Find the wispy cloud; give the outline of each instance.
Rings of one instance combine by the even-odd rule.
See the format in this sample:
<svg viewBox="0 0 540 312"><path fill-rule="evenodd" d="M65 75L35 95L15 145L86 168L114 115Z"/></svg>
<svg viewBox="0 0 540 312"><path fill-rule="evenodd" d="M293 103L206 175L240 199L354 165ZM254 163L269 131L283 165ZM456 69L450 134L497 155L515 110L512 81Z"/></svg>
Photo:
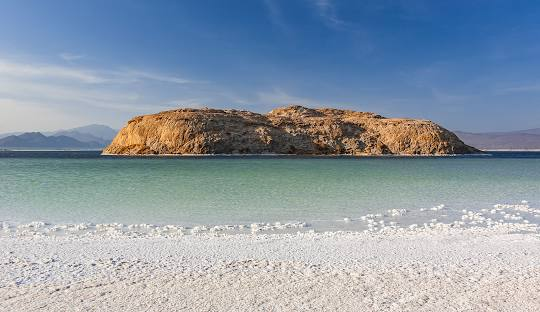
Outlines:
<svg viewBox="0 0 540 312"><path fill-rule="evenodd" d="M345 21L344 21L338 17L336 12L336 8L332 0L315 0L314 5L318 12L320 17L322 18L326 25L332 28L341 28L346 25Z"/></svg>
<svg viewBox="0 0 540 312"><path fill-rule="evenodd" d="M499 94L521 93L524 92L540 92L540 83L532 83L530 84L526 84L509 87L499 89L496 93Z"/></svg>
<svg viewBox="0 0 540 312"><path fill-rule="evenodd" d="M318 14L324 23L328 26L335 29L341 29L348 24L343 20L338 17L336 8L333 0L313 0L313 4Z"/></svg>
<svg viewBox="0 0 540 312"><path fill-rule="evenodd" d="M68 62L72 62L75 61L80 60L86 57L85 55L81 54L76 54L65 52L59 55L62 59Z"/></svg>
<svg viewBox="0 0 540 312"><path fill-rule="evenodd" d="M75 69L70 67L49 65L23 64L0 59L0 73L4 76L23 78L51 78L67 80L74 80L85 83L103 83L109 81L105 77L88 70L80 69Z"/></svg>
<svg viewBox="0 0 540 312"><path fill-rule="evenodd" d="M121 78L122 77L131 78L131 81L135 82L142 79L152 80L162 82L177 84L181 84L204 83L208 83L205 81L198 81L176 77L174 76L161 74L153 72L140 71L134 70L129 70L125 71L116 73L116 76Z"/></svg>
<svg viewBox="0 0 540 312"><path fill-rule="evenodd" d="M16 61L0 57L0 132L19 130L36 130L36 125L41 125L37 130L44 130L75 125L69 119L80 124L82 119L88 122L108 122L116 126L136 114L149 113L180 106L202 107L202 102L197 100L210 83L188 79L162 72L133 69L112 69L90 68L78 66ZM14 117L19 123L9 122Z"/></svg>
<svg viewBox="0 0 540 312"><path fill-rule="evenodd" d="M338 17L336 6L332 0L308 0L307 5L308 9L315 12L316 16L328 27L337 30L343 30L352 25L343 20ZM284 32L289 33L292 31L291 26L285 20L282 7L279 0L264 0L264 2L269 20L278 28Z"/></svg>
<svg viewBox="0 0 540 312"><path fill-rule="evenodd" d="M363 58L373 54L377 46L369 30L367 29L357 21L344 20L339 14L339 2L332 0L310 0L309 3L312 11L314 11L317 18L319 20L328 28L334 31L347 33L350 37L357 58Z"/></svg>
<svg viewBox="0 0 540 312"><path fill-rule="evenodd" d="M81 67L65 66L42 64L28 64L8 61L10 60L0 59L0 73L5 76L34 79L42 78L75 81L91 84L116 83L132 83L139 82L143 80L151 80L169 83L178 84L201 83L201 81L195 81L174 76L159 73L130 69L106 70L101 70L89 69Z"/></svg>
<svg viewBox="0 0 540 312"><path fill-rule="evenodd" d="M291 29L290 29L289 25L285 22L281 8L278 3L277 0L264 0L264 4L267 10L268 15L267 13L269 19L272 23L274 25L282 31L286 33L289 33Z"/></svg>
<svg viewBox="0 0 540 312"><path fill-rule="evenodd" d="M107 88L89 89L79 85L68 85L55 82L43 83L38 83L30 81L23 81L19 80L15 81L2 78L0 81L0 96L17 100L21 100L24 102L39 102L55 106L65 103L71 103L71 105L82 104L105 108L118 108L119 103L132 103L139 99L139 94L127 91L115 91Z"/></svg>

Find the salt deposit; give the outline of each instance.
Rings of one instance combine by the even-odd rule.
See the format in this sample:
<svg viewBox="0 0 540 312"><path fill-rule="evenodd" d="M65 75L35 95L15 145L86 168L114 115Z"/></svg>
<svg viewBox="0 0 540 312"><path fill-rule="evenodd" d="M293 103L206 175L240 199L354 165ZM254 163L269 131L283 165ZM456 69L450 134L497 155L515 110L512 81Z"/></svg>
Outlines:
<svg viewBox="0 0 540 312"><path fill-rule="evenodd" d="M400 209L344 218L338 221L345 226L358 226L361 231L317 231L305 222L282 222L229 225L203 225L188 227L171 224L167 225L104 223L51 224L42 221L20 224L2 221L0 239L0 311L59 311L106 310L157 311L172 310L201 311L329 311L447 311L540 311L540 233L537 216L540 211L525 201L517 205L505 204L479 210L466 210L445 216L441 211L450 209L440 204L419 213ZM414 223L409 222L410 215L414 215Z"/></svg>
<svg viewBox="0 0 540 312"><path fill-rule="evenodd" d="M414 231L396 230L379 233L311 232L292 234L247 234L216 236L209 234L191 235L174 238L155 237L139 238L100 238L96 236L77 238L48 236L20 239L9 237L0 238L0 311L109 310L154 311L173 310L206 311L243 311L247 310L304 311L431 311L454 310L534 311L540 309L540 244L538 232L522 233L522 225L485 228L455 228L436 224L432 227L415 227Z"/></svg>
<svg viewBox="0 0 540 312"><path fill-rule="evenodd" d="M540 215L540 209L532 207L525 200L518 204L496 204L491 209L469 210L465 209L461 211L461 215L456 215L443 204L438 205L428 209L420 209L420 213L409 217L409 211L405 209L389 209L385 214L379 213L371 213L357 217L346 217L336 221L347 225L347 229L360 232L385 232L393 230L416 230L420 228L451 227L490 227L504 226L516 228L523 226L533 228L537 226ZM271 232L280 233L290 233L296 231L320 230L304 222L275 222L271 223L259 222L250 224L222 225L200 225L189 227L171 224L165 225L142 224L103 223L95 224L89 223L67 224L52 224L41 221L36 221L25 224L13 224L5 221L0 224L2 229L0 236L18 237L63 236L85 237L94 235L111 238L128 237L171 237L206 234L220 235L250 233L254 234ZM446 213L442 214L443 210L451 212L452 218ZM422 224L419 228L416 224Z"/></svg>

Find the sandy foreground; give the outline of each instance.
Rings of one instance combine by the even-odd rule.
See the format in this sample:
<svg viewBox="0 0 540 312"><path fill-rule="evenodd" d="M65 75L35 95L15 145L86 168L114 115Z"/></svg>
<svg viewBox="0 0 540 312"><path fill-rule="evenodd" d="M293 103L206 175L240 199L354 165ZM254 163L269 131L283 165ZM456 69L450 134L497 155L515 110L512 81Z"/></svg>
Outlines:
<svg viewBox="0 0 540 312"><path fill-rule="evenodd" d="M540 236L536 233L511 233L498 229L456 229L452 230L386 234L352 233L250 234L217 236L207 235L191 235L175 238L0 238L0 311L295 311L540 311Z"/></svg>

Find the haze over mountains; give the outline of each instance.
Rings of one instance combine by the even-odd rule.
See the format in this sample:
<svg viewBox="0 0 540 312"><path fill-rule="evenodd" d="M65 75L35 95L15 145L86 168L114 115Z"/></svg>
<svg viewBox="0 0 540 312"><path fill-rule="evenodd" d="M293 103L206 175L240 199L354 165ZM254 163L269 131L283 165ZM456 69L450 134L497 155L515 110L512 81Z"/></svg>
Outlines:
<svg viewBox="0 0 540 312"><path fill-rule="evenodd" d="M38 132L12 133L0 134L0 148L11 149L102 149L110 143L116 134L117 131L107 126L94 124L86 126L69 129L50 132Z"/></svg>
<svg viewBox="0 0 540 312"><path fill-rule="evenodd" d="M73 138L82 142L96 142L103 146L108 145L116 135L117 131L116 130L104 125L95 124L64 130L60 130L49 134L47 133L45 134L56 136L65 136Z"/></svg>
<svg viewBox="0 0 540 312"><path fill-rule="evenodd" d="M471 133L459 131L453 132L463 141L467 144L483 150L523 150L540 149L540 128L536 128L534 129L522 130L507 132L476 133Z"/></svg>

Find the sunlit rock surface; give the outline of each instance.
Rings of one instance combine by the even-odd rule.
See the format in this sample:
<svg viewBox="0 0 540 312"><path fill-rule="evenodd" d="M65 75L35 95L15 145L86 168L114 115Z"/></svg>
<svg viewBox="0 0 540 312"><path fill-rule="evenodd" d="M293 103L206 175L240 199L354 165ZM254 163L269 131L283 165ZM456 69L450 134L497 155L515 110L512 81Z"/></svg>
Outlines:
<svg viewBox="0 0 540 312"><path fill-rule="evenodd" d="M479 151L465 144L453 133L428 120L385 118L377 114L327 108L313 109L300 106L290 106L273 110L265 115L247 111L206 109L180 109L132 118L117 135L111 144L104 150L104 154L133 155L172 154L288 154L311 155L381 155L385 154L408 155L441 155L474 153Z"/></svg>

